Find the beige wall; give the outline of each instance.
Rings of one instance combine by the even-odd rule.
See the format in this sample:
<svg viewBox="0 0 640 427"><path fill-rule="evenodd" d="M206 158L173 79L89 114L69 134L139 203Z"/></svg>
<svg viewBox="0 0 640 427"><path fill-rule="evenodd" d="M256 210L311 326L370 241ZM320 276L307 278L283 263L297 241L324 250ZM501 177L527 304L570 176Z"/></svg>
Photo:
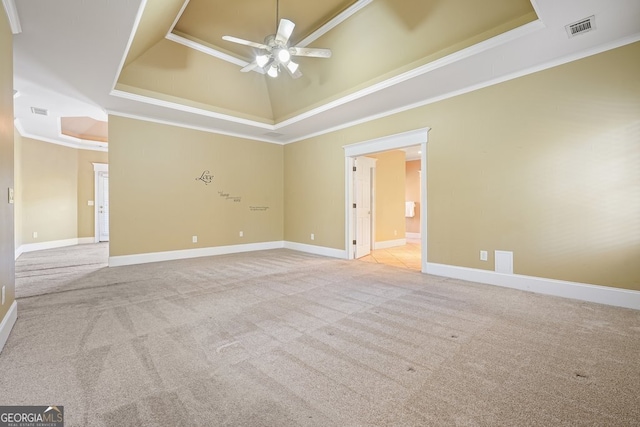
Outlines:
<svg viewBox="0 0 640 427"><path fill-rule="evenodd" d="M301 143L288 144L284 148L284 240L339 249L344 249L345 240L344 233L344 199L345 175L344 156L340 140L327 141L326 138L314 138ZM312 233L316 236L314 242L309 238Z"/></svg>
<svg viewBox="0 0 640 427"><path fill-rule="evenodd" d="M23 137L21 147L22 163L21 167L22 177L22 243L26 244L71 239L77 238L77 218L78 202L77 193L78 185L77 162L77 150L59 145ZM37 238L32 237L34 232L38 233Z"/></svg>
<svg viewBox="0 0 640 427"><path fill-rule="evenodd" d="M285 146L285 172L285 190L286 240L307 243L307 233L318 226L336 231L323 245L344 250L344 145L430 125L427 177L429 262L493 270L493 256L486 262L479 261L479 251L509 250L514 252L514 272L520 274L640 290L640 185L640 134L639 130L640 104L640 42L477 91L336 132ZM308 192L314 194L314 202L307 206ZM302 166L306 161L313 166L307 169Z"/></svg>
<svg viewBox="0 0 640 427"><path fill-rule="evenodd" d="M110 255L115 256L283 240L283 146L113 116L109 116L110 206ZM209 185L198 179L205 170L215 177ZM222 197L220 193L242 198L238 202ZM198 235L198 243L192 243L192 235ZM239 231L244 231L244 237L239 237ZM251 210L263 207L267 210Z"/></svg>
<svg viewBox="0 0 640 427"><path fill-rule="evenodd" d="M375 242L381 242L401 239L405 238L405 208L405 153L399 150L395 150L369 156L377 159L375 174Z"/></svg>
<svg viewBox="0 0 640 427"><path fill-rule="evenodd" d="M108 154L105 152L101 152L86 150L77 150L77 171L78 175L77 188L77 196L78 200L77 213L77 234L78 238L87 238L94 237L95 231L95 206L89 206L87 201L92 201L96 202L94 193L95 189L95 176L93 163L108 163Z"/></svg>
<svg viewBox="0 0 640 427"><path fill-rule="evenodd" d="M5 304L0 306L0 324L4 318L14 300L15 291L14 242L14 206L8 203L8 188L14 188L14 136L13 113L13 64L12 35L5 12L0 10L0 288L5 287L6 297Z"/></svg>
<svg viewBox="0 0 640 427"><path fill-rule="evenodd" d="M406 217L405 219L406 233L420 233L420 218L421 206L420 197L421 199L420 191L421 187L420 182L420 176L421 160L413 160L411 161L407 161L405 165L406 182L405 193L405 197L406 201L411 201L415 202L414 217Z"/></svg>

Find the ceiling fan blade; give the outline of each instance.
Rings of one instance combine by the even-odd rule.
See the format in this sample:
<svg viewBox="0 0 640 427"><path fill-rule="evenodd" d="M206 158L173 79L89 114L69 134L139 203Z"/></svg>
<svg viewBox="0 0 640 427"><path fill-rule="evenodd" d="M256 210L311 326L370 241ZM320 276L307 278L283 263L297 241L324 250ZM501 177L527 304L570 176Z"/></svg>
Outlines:
<svg viewBox="0 0 640 427"><path fill-rule="evenodd" d="M286 69L289 74L293 79L297 79L301 77L303 75L299 68L293 73L291 71L288 67L285 66L284 68Z"/></svg>
<svg viewBox="0 0 640 427"><path fill-rule="evenodd" d="M294 29L295 25L292 21L285 19L281 19L278 27L277 32L275 39L279 42L286 45Z"/></svg>
<svg viewBox="0 0 640 427"><path fill-rule="evenodd" d="M331 49L313 48L294 47L289 50L293 56L317 57L320 58L330 58L332 54Z"/></svg>
<svg viewBox="0 0 640 427"><path fill-rule="evenodd" d="M249 41L231 36L223 36L222 38L223 40L235 43L252 47L260 49L269 50L270 50L269 46L265 45L265 44Z"/></svg>

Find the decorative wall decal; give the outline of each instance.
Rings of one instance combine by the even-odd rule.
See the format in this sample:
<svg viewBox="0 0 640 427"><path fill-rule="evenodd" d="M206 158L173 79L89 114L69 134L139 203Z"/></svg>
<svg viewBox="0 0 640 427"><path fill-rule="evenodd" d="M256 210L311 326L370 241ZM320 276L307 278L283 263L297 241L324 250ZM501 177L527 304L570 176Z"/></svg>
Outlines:
<svg viewBox="0 0 640 427"><path fill-rule="evenodd" d="M230 200L237 203L240 202L241 202L241 196L232 196L228 193L226 193L223 191L218 191L219 196L225 199L226 200Z"/></svg>
<svg viewBox="0 0 640 427"><path fill-rule="evenodd" d="M266 211L270 208L269 207L263 206L249 206L250 211Z"/></svg>
<svg viewBox="0 0 640 427"><path fill-rule="evenodd" d="M209 170L206 170L201 174L202 175L194 180L199 180L204 182L207 185L211 183L214 177L215 176L211 175Z"/></svg>

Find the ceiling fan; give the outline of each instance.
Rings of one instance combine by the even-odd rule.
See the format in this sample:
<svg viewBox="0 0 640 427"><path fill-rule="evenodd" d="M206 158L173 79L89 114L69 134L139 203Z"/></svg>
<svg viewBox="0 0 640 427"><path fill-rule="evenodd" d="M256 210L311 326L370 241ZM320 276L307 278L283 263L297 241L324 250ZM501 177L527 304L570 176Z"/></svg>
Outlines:
<svg viewBox="0 0 640 427"><path fill-rule="evenodd" d="M302 76L299 66L300 65L291 60L293 56L308 57L327 58L331 57L331 49L309 48L289 45L289 40L295 26L293 22L287 19L280 19L277 28L276 34L269 35L265 38L263 43L259 43L238 38L231 36L222 36L223 40L256 48L260 50L254 61L240 70L243 72L248 72L253 70L258 67L265 71L269 76L274 78L278 76L282 65L293 78L298 78ZM277 2L276 15L276 24L278 21L278 14L279 2Z"/></svg>

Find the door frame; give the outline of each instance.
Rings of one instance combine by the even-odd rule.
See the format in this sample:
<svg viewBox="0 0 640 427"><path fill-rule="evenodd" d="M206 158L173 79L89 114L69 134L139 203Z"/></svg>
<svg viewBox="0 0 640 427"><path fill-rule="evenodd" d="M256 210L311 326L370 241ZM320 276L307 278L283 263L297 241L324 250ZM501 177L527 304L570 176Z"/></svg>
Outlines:
<svg viewBox="0 0 640 427"><path fill-rule="evenodd" d="M99 204L97 200L98 196L99 176L101 172L108 172L108 164L102 163L92 163L94 168L94 243L100 243L99 226Z"/></svg>
<svg viewBox="0 0 640 427"><path fill-rule="evenodd" d="M354 217L352 209L354 198L354 186L353 173L354 159L359 156L404 148L417 145L421 145L421 188L420 192L421 248L421 264L423 273L427 273L427 249L428 245L427 222L427 188L426 184L427 170L427 151L428 135L431 128L426 127L410 131L343 146L345 154L345 244L347 259L353 260L355 255L355 248L352 243L356 235Z"/></svg>

